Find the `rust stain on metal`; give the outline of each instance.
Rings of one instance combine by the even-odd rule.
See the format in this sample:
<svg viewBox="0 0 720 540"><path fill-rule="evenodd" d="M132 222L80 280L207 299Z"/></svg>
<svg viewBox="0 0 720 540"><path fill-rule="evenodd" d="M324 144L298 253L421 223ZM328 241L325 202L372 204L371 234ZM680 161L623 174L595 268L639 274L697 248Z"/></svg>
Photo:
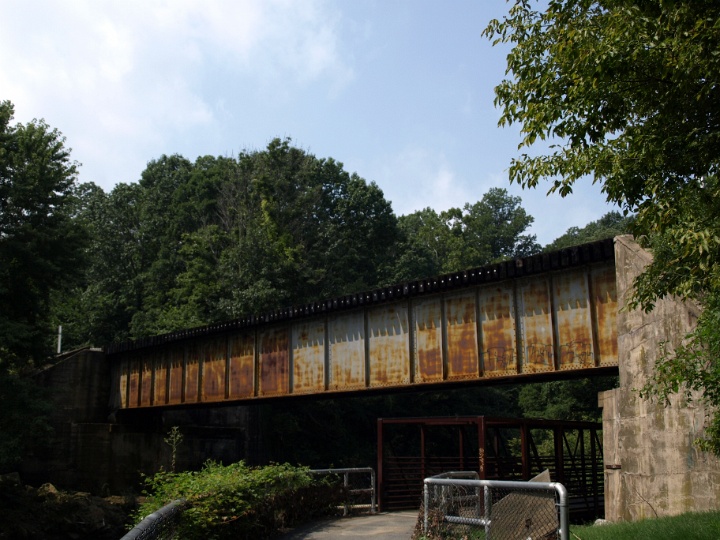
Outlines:
<svg viewBox="0 0 720 540"><path fill-rule="evenodd" d="M142 357L141 386L141 392L140 407L148 407L152 405L152 384L153 364L152 355L147 354Z"/></svg>
<svg viewBox="0 0 720 540"><path fill-rule="evenodd" d="M129 407L127 395L128 379L128 365L129 367L128 360L124 359L119 363L120 375L119 380L119 384L120 408L125 408Z"/></svg>
<svg viewBox="0 0 720 540"><path fill-rule="evenodd" d="M407 305L400 303L369 310L368 315L368 331L370 363L370 387L378 387L392 385L408 384L410 380L410 361Z"/></svg>
<svg viewBox="0 0 720 540"><path fill-rule="evenodd" d="M524 352L522 369L522 373L531 373L554 371L553 334L549 286L547 280L543 279L539 280L535 279L525 284L520 287L521 305L523 352Z"/></svg>
<svg viewBox="0 0 720 540"><path fill-rule="evenodd" d="M330 390L347 390L364 388L366 383L365 372L365 345L364 316L362 311L343 314L339 314L329 322Z"/></svg>
<svg viewBox="0 0 720 540"><path fill-rule="evenodd" d="M225 399L226 354L227 348L226 341L223 337L218 339L206 341L203 345L203 362L202 385L202 401L217 401Z"/></svg>
<svg viewBox="0 0 720 540"><path fill-rule="evenodd" d="M445 304L448 360L447 365L448 370L447 379L466 379L478 377L478 357L475 294L471 293L447 298Z"/></svg>
<svg viewBox="0 0 720 540"><path fill-rule="evenodd" d="M617 322L617 313L618 309L615 273L615 268L611 266L595 270L591 274L593 297L593 309L595 310L596 332L598 344L599 366L618 365Z"/></svg>
<svg viewBox="0 0 720 540"><path fill-rule="evenodd" d="M201 355L200 345L197 343L192 343L188 345L188 350L187 361L185 371L185 403L194 403L198 402L199 394L200 361Z"/></svg>
<svg viewBox="0 0 720 540"><path fill-rule="evenodd" d="M511 287L495 286L480 289L480 306L484 369L484 375L490 377L517 374L517 365L513 292Z"/></svg>
<svg viewBox="0 0 720 540"><path fill-rule="evenodd" d="M168 355L169 373L170 380L169 387L168 404L177 404L182 403L182 388L183 376L184 354L184 348L180 346L176 346L169 349Z"/></svg>
<svg viewBox="0 0 720 540"><path fill-rule="evenodd" d="M287 327L267 328L259 334L259 382L258 395L267 396L284 395L289 393L289 354L288 331Z"/></svg>
<svg viewBox="0 0 720 540"><path fill-rule="evenodd" d="M293 393L312 393L324 391L325 382L325 326L323 320L314 320L293 325L292 331L293 335L292 345L293 355Z"/></svg>
<svg viewBox="0 0 720 540"><path fill-rule="evenodd" d="M586 272L566 272L556 276L554 280L554 288L560 369L575 369L594 366L594 359L589 295Z"/></svg>
<svg viewBox="0 0 720 540"><path fill-rule="evenodd" d="M140 390L140 377L141 361L137 357L130 359L129 386L129 399L128 407L138 407L140 403L140 398L139 394Z"/></svg>
<svg viewBox="0 0 720 540"><path fill-rule="evenodd" d="M250 333L237 334L230 338L230 390L229 388L230 399L239 399L253 397L255 389L255 364L254 360L255 356L254 335Z"/></svg>
<svg viewBox="0 0 720 540"><path fill-rule="evenodd" d="M168 371L166 362L163 354L159 352L154 364L154 371L155 375L154 380L153 405L163 405L167 403L167 383Z"/></svg>
<svg viewBox="0 0 720 540"><path fill-rule="evenodd" d="M414 303L415 339L416 373L415 380L419 382L434 382L443 380L442 343L441 312L440 297Z"/></svg>

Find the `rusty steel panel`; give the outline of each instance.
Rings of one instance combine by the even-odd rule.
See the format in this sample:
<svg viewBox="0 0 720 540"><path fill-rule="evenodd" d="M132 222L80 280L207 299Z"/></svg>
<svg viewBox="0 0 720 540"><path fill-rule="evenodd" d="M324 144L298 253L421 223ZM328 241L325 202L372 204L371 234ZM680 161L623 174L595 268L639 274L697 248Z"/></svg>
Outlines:
<svg viewBox="0 0 720 540"><path fill-rule="evenodd" d="M288 330L286 326L265 329L259 333L259 379L258 396L270 396L285 395L289 393L289 347Z"/></svg>
<svg viewBox="0 0 720 540"><path fill-rule="evenodd" d="M164 351L158 351L154 363L154 375L153 396L152 405L163 405L167 403L167 392L168 374L167 363L165 358Z"/></svg>
<svg viewBox="0 0 720 540"><path fill-rule="evenodd" d="M118 387L120 407L131 408L249 399L296 394L316 394L446 381L465 381L496 377L617 365L617 297L614 265L608 263L467 287L443 294L438 292L392 303L380 303L352 311L334 311L331 315L297 318L291 321L241 327L229 335L224 331L142 348L116 355L112 386Z"/></svg>
<svg viewBox="0 0 720 540"><path fill-rule="evenodd" d="M310 393L319 393L325 391L325 325L324 320L311 320L306 322L297 323L292 326L293 381L292 392L297 394Z"/></svg>
<svg viewBox="0 0 720 540"><path fill-rule="evenodd" d="M201 401L217 401L224 400L226 396L225 387L226 375L227 343L224 336L203 343L203 351Z"/></svg>
<svg viewBox="0 0 720 540"><path fill-rule="evenodd" d="M147 407L152 405L153 366L153 362L152 353L148 353L142 356L142 365L140 387L141 388L140 403L140 407Z"/></svg>
<svg viewBox="0 0 720 540"><path fill-rule="evenodd" d="M511 285L490 286L479 289L479 298L482 339L484 376L491 377L517 374L516 335L514 300L513 289Z"/></svg>
<svg viewBox="0 0 720 540"><path fill-rule="evenodd" d="M475 290L465 294L446 298L445 303L445 315L447 342L447 380L479 378L480 370L478 354L478 344L476 310L476 299Z"/></svg>
<svg viewBox="0 0 720 540"><path fill-rule="evenodd" d="M519 312L523 352L521 372L526 373L534 373L551 371L555 370L554 347L550 293L548 281L543 278L536 278L519 286L519 297L520 308Z"/></svg>
<svg viewBox="0 0 720 540"><path fill-rule="evenodd" d="M128 407L138 407L140 404L140 382L141 360L134 356L130 361L129 378L129 384Z"/></svg>
<svg viewBox="0 0 720 540"><path fill-rule="evenodd" d="M350 313L338 314L329 321L328 328L330 371L329 390L343 390L366 388L364 311L357 311Z"/></svg>
<svg viewBox="0 0 720 540"><path fill-rule="evenodd" d="M185 349L183 346L169 347L167 357L169 377L169 384L168 404L178 404L182 403L183 397L183 377Z"/></svg>
<svg viewBox="0 0 720 540"><path fill-rule="evenodd" d="M187 358L185 366L184 403L195 403L199 401L200 364L202 360L202 350L201 345L197 342L188 343L187 350Z"/></svg>
<svg viewBox="0 0 720 540"><path fill-rule="evenodd" d="M415 371L415 382L435 382L444 380L443 361L441 296L413 303L414 337Z"/></svg>
<svg viewBox="0 0 720 540"><path fill-rule="evenodd" d="M588 285L588 278L586 270L556 274L553 279L554 297L556 314L557 334L559 357L559 369L564 370L591 367L595 366L591 316Z"/></svg>
<svg viewBox="0 0 720 540"><path fill-rule="evenodd" d="M128 359L124 358L119 362L120 375L118 379L119 388L120 404L120 408L126 408L129 406L128 399L129 368L129 364Z"/></svg>
<svg viewBox="0 0 720 540"><path fill-rule="evenodd" d="M613 366L618 365L617 320L617 292L614 266L595 269L590 274L593 303L595 330L597 345L597 356L596 363L601 366Z"/></svg>
<svg viewBox="0 0 720 540"><path fill-rule="evenodd" d="M152 403L153 379L153 371L154 363L152 353L143 354L142 365L142 371L140 374L140 407L149 407Z"/></svg>
<svg viewBox="0 0 720 540"><path fill-rule="evenodd" d="M230 355L230 372L229 399L239 399L253 397L255 393L255 337L253 333L243 333L231 336L229 345Z"/></svg>
<svg viewBox="0 0 720 540"><path fill-rule="evenodd" d="M408 314L407 304L398 302L390 305L372 309L368 311L368 332L370 367L370 387L377 387L406 384L410 384L410 348Z"/></svg>

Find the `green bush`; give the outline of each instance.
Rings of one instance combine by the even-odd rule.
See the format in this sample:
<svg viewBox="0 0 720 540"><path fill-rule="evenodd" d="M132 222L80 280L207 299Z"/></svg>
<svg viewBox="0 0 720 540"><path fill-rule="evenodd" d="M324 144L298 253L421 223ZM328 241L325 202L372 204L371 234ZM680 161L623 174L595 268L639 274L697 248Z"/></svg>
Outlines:
<svg viewBox="0 0 720 540"><path fill-rule="evenodd" d="M190 540L199 539L217 540L228 539L261 539L273 537L279 530L330 512L343 501L342 486L314 479L308 469L276 464L260 468L251 468L241 462L225 466L209 460L201 471L177 473L162 471L146 479L148 497L136 514L136 522L174 500L185 499L188 505L181 518L181 538Z"/></svg>

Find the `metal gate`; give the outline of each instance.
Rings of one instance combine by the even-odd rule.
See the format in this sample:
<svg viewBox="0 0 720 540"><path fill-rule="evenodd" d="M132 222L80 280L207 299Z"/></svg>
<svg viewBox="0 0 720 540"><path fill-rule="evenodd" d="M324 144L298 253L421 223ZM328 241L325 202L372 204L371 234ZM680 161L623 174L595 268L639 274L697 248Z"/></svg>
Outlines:
<svg viewBox="0 0 720 540"><path fill-rule="evenodd" d="M378 420L378 491L380 511L420 508L424 478L455 470L476 471L480 479L503 480L527 480L547 469L554 481L562 483L568 489L568 503L573 520L592 519L604 515L604 481L601 437L602 427L601 423L476 417L398 418Z"/></svg>

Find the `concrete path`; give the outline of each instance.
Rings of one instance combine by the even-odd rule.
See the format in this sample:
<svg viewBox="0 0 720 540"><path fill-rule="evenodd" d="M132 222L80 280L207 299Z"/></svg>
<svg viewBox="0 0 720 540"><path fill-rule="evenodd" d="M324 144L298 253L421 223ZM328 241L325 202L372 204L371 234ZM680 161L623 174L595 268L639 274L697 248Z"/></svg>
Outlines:
<svg viewBox="0 0 720 540"><path fill-rule="evenodd" d="M371 538L386 540L410 540L415 527L419 511L410 511L383 513L330 519L312 523L296 528L282 536L279 540L328 540L338 538L346 540L360 540Z"/></svg>

